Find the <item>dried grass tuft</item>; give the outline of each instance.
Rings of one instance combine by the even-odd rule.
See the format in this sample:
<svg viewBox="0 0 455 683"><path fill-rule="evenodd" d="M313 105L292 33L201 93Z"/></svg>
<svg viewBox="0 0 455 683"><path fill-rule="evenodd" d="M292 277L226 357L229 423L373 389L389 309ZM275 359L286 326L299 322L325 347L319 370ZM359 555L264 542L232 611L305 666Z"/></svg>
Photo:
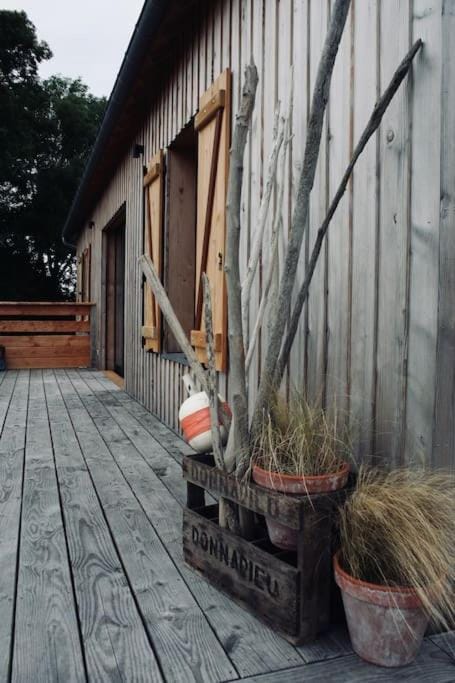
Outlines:
<svg viewBox="0 0 455 683"><path fill-rule="evenodd" d="M288 401L279 393L272 402L270 410L264 417L259 435L253 448L253 461L266 470L279 473L300 476L310 476L327 474L337 472L350 456L350 444L340 416L333 410L334 417L330 417L322 408L310 405L301 394L294 393Z"/></svg>
<svg viewBox="0 0 455 683"><path fill-rule="evenodd" d="M455 611L453 580L455 573L455 478L446 473L404 469L388 472L360 468L355 491L341 509L340 520L342 562L346 571L355 578L382 585L411 587L416 590L430 619L443 628L448 628L454 623Z"/></svg>

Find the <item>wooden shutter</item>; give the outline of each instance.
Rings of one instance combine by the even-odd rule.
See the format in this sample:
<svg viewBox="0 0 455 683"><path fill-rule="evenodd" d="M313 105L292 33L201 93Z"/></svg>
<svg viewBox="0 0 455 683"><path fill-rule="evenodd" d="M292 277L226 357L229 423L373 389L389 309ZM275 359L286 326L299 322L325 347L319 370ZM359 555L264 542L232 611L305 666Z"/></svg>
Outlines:
<svg viewBox="0 0 455 683"><path fill-rule="evenodd" d="M195 119L195 127L198 133L197 223L196 254L195 330L191 332L191 342L195 349L199 360L206 362L205 337L203 321L202 292L202 273L206 271L211 287L216 357L216 369L225 372L227 368L227 302L224 266L226 223L226 199L227 189L231 118L231 72L227 68L202 96L199 103L199 112Z"/></svg>
<svg viewBox="0 0 455 683"><path fill-rule="evenodd" d="M151 160L144 178L145 206L144 237L144 253L150 256L161 279L162 276L162 245L163 223L163 153L161 149ZM143 320L142 335L144 339L144 347L147 351L160 352L161 348L161 328L162 316L150 286L145 281L144 285L143 308Z"/></svg>

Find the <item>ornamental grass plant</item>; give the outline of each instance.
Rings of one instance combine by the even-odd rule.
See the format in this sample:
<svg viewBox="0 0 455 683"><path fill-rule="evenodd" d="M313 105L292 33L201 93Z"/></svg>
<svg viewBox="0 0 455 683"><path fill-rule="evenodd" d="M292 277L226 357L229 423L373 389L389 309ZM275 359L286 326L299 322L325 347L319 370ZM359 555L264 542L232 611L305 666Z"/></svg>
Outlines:
<svg viewBox="0 0 455 683"><path fill-rule="evenodd" d="M439 627L449 629L455 622L455 600L453 580L455 576L455 478L449 474L418 469L403 469L390 472L360 468L355 489L340 510L341 561L344 570L354 578L370 583L391 587L409 587L415 589L429 618Z"/></svg>
<svg viewBox="0 0 455 683"><path fill-rule="evenodd" d="M300 477L322 475L338 472L351 455L350 443L344 423L335 409L329 413L319 406L311 405L303 395L295 392L288 401L282 394L277 394L270 403L270 408L264 416L259 433L253 448L253 463L268 471Z"/></svg>

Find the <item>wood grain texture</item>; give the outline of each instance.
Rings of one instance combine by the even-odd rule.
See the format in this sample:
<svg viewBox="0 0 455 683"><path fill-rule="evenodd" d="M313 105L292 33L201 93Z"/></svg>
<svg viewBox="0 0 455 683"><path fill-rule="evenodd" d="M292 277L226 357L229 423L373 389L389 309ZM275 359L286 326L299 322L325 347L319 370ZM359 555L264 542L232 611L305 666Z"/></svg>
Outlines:
<svg viewBox="0 0 455 683"><path fill-rule="evenodd" d="M452 683L454 675L454 666L449 657L428 640L426 639L415 662L405 667L394 669L389 669L372 665L353 655L295 668L291 670L278 672L259 677L244 678L245 683L300 683L304 681L308 683L359 683L391 683L395 681L403 681L425 683Z"/></svg>
<svg viewBox="0 0 455 683"><path fill-rule="evenodd" d="M160 672L127 581L94 487L84 461L76 434L61 395L53 371L43 373L59 486L63 503L63 510L81 628L85 651L89 680L110 681L139 680L145 681L160 680Z"/></svg>
<svg viewBox="0 0 455 683"><path fill-rule="evenodd" d="M430 637L430 640L451 657L455 666L455 631L450 631L452 632L438 634Z"/></svg>
<svg viewBox="0 0 455 683"><path fill-rule="evenodd" d="M211 680L218 681L236 677L235 670L219 644L191 593L182 582L177 570L168 555L153 527L149 522L108 449L121 449L128 458L135 449L121 431L114 420L107 415L101 404L90 408L93 422L85 406L86 400L79 397L70 381L62 379L59 382L99 496L102 503L133 591L137 594L141 613L160 661L164 673L168 680L187 681ZM148 479L156 478L152 470L148 468Z"/></svg>
<svg viewBox="0 0 455 683"><path fill-rule="evenodd" d="M455 309L455 241L453 237L455 206L455 146L452 133L455 125L455 56L452 46L452 38L455 27L455 8L453 3L445 1L443 5L442 24L442 91L441 114L441 136L444 143L441 149L441 189L439 255L438 330L436 361L436 394L433 433L434 451L432 461L440 467L455 470L455 463L453 455L455 451L455 422L454 418L455 404L455 376L453 370L453 360L455 356L455 319L453 313Z"/></svg>
<svg viewBox="0 0 455 683"><path fill-rule="evenodd" d="M0 439L0 606L2 617L0 621L0 680L7 681L9 677L10 665L10 651L12 643L12 631L16 598L16 582L17 556L19 545L19 533L26 426L28 403L29 371L23 370L18 373L9 405ZM0 387L0 393L9 392L11 387L5 380Z"/></svg>
<svg viewBox="0 0 455 683"><path fill-rule="evenodd" d="M84 665L61 512L48 418L41 372L31 372L26 437L24 484L22 498L22 515L13 660L12 680L22 683L46 683L50 680L85 681L86 677Z"/></svg>
<svg viewBox="0 0 455 683"><path fill-rule="evenodd" d="M350 317L349 375L350 425L354 438L355 453L357 457L372 453L372 432L374 404L375 354L376 287L377 215L378 210L377 151L374 141L370 141L354 171L353 178L352 259L350 276L351 282L350 308L347 313ZM353 64L354 76L353 111L353 137L355 145L370 115L372 106L378 95L377 68L378 48L377 4L374 0L355 4L357 23L355 28Z"/></svg>
<svg viewBox="0 0 455 683"><path fill-rule="evenodd" d="M8 372L2 372L0 376L1 380L0 389L0 435L1 435L6 417L17 379L18 372L10 371Z"/></svg>
<svg viewBox="0 0 455 683"><path fill-rule="evenodd" d="M379 183L380 187L378 225L377 307L376 356L375 418L377 426L374 449L377 456L387 458L396 466L401 465L405 409L406 379L405 366L408 350L408 333L407 326L408 294L409 237L410 215L409 211L410 183L410 84L408 80L399 90L385 115L379 131L379 154L380 158ZM410 48L409 8L406 3L397 2L393 12L380 12L380 51L381 57L379 75L381 92L390 80L401 58ZM396 40L389 46L390 31L396 31Z"/></svg>
<svg viewBox="0 0 455 683"><path fill-rule="evenodd" d="M157 476L152 474L149 467L130 442L122 437L122 432L114 429L113 421L99 400L98 406L92 405L90 411L96 425L128 482L184 579L206 616L213 629L241 676L249 675L279 669L289 665L299 665L302 660L295 648L270 629L256 620L253 616L235 604L184 566L182 546L182 507ZM93 373L81 371L84 377ZM179 474L181 485L185 484ZM81 395L84 404L86 399Z"/></svg>
<svg viewBox="0 0 455 683"><path fill-rule="evenodd" d="M418 0L413 4L412 27L413 33L424 40L424 48L416 58L413 69L412 110L412 151L413 159L410 206L411 223L410 244L409 349L407 370L406 417L404 458L411 462L425 461L433 464L433 423L435 396L438 302L441 159L441 154L446 142L441 137L442 34L442 0L430 3L423 0ZM423 191L423 187L433 187L435 191Z"/></svg>

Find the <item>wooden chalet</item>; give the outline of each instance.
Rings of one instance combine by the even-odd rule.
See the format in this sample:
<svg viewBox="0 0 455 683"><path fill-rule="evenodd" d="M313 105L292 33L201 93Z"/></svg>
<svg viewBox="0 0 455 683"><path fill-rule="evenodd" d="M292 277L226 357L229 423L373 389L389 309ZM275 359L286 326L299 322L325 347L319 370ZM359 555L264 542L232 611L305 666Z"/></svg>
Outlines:
<svg viewBox="0 0 455 683"><path fill-rule="evenodd" d="M257 220L278 101L286 112L293 84L292 140L285 174L284 223L288 231L303 154L309 100L331 8L331 0L149 0L144 6L110 99L107 111L63 232L66 243L76 246L79 265L79 298L93 303L93 362L97 368L111 370L124 378L125 390L172 428L178 430L178 408L184 397L181 379L186 367L181 351L168 328L141 273L137 259L145 252L151 256L172 302L200 357L204 357L199 290L201 268L206 270L212 283L220 392L229 397L229 363L226 334L226 299L223 269L225 237L225 202L230 136L238 103L244 67L253 55L259 74L258 94L246 156L241 267L244 273ZM425 46L413 63L413 72L398 92L378 132L364 152L330 228L289 364L286 382L349 412L359 455L374 453L397 464L422 459L436 466L454 467L455 324L454 319L455 55L452 38L455 22L452 3L441 0L354 0L336 63L299 275L303 279L308 254L327 207L376 100L414 40L421 37ZM266 323L249 372L250 402L254 400L267 330ZM251 296L250 322L253 326L262 286L261 275L271 256L264 248ZM207 227L205 217L211 199L214 213ZM209 237L207 254L202 253L206 230Z"/></svg>

